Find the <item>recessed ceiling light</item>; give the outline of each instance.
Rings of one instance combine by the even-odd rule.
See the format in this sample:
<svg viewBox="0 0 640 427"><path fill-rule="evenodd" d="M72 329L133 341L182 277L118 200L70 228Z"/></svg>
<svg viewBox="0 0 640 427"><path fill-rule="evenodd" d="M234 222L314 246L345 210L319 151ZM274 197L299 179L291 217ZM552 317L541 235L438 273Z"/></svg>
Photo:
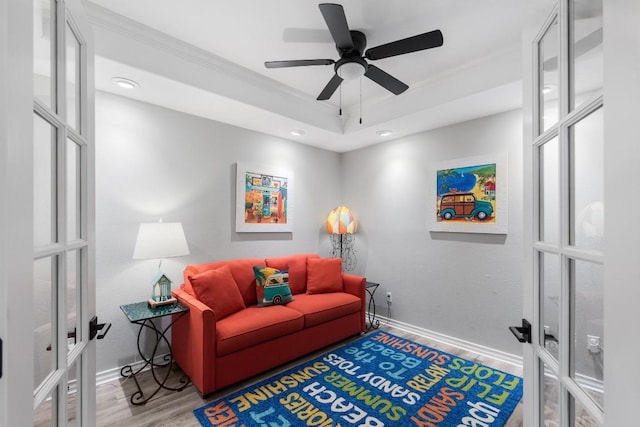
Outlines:
<svg viewBox="0 0 640 427"><path fill-rule="evenodd" d="M129 89L133 89L141 86L140 85L140 84L133 80L127 78L121 77L114 77L113 76L112 81L120 87L122 88Z"/></svg>
<svg viewBox="0 0 640 427"><path fill-rule="evenodd" d="M301 136L305 134L306 133L302 130L291 130L290 133L291 135L296 136Z"/></svg>
<svg viewBox="0 0 640 427"><path fill-rule="evenodd" d="M389 130L380 130L376 132L378 136L383 137L384 137L392 135L393 132Z"/></svg>

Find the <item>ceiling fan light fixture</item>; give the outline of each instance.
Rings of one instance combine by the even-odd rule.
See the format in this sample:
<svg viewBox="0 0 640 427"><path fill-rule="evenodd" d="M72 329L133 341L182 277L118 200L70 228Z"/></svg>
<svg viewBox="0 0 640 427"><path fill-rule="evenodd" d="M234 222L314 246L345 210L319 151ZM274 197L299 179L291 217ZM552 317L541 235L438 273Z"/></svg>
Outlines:
<svg viewBox="0 0 640 427"><path fill-rule="evenodd" d="M346 80L354 80L361 77L365 74L366 70L364 65L359 62L346 62L338 67L338 71L339 69L338 75L342 78Z"/></svg>

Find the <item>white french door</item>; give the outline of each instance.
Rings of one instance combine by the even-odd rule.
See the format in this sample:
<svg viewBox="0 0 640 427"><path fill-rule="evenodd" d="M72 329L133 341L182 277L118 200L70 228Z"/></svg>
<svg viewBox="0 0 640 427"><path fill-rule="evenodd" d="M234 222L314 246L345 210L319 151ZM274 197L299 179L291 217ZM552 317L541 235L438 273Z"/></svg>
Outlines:
<svg viewBox="0 0 640 427"><path fill-rule="evenodd" d="M534 39L528 51L531 56L525 93L525 113L529 118L525 127L525 188L531 191L524 210L530 213L525 229L528 272L525 303L525 316L532 320L531 346L525 352L525 378L527 401L525 426L603 426L605 417L604 373L606 344L604 309L605 279L604 116L606 109L603 94L603 0L560 0Z"/></svg>
<svg viewBox="0 0 640 427"><path fill-rule="evenodd" d="M90 321L95 317L94 246L94 142L93 49L92 32L79 0L2 0L6 29L3 56L12 67L1 87L12 101L0 110L7 151L0 161L6 172L1 180L4 212L0 219L4 238L0 261L5 298L0 304L1 316L6 322L0 332L5 334L3 370L7 375L0 378L2 425L95 425L95 341L91 341Z"/></svg>

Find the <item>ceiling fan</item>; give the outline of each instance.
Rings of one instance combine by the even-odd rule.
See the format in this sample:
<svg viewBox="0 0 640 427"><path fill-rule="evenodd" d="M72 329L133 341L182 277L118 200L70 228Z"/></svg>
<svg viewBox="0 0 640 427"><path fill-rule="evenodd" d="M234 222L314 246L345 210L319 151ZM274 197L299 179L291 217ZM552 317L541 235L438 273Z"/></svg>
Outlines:
<svg viewBox="0 0 640 427"><path fill-rule="evenodd" d="M272 61L265 62L266 68L277 68L319 65L334 65L335 74L317 97L317 100L328 100L338 88L344 79L355 79L363 75L396 95L402 94L409 86L374 65L368 63L367 60L376 60L432 48L443 46L443 36L440 30L436 30L370 48L365 51L367 41L365 34L359 31L349 29L343 7L339 4L321 3L319 8L328 27L340 56L340 60L326 59L315 59Z"/></svg>

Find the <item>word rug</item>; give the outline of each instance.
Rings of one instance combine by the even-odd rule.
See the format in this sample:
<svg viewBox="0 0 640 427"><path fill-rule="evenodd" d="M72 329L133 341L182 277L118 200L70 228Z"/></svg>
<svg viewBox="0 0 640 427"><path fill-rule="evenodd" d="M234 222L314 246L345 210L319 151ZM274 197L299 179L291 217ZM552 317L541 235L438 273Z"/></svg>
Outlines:
<svg viewBox="0 0 640 427"><path fill-rule="evenodd" d="M385 332L377 331L330 352L221 398L195 410L194 414L203 426L228 427L236 426L283 427L317 426L322 427L344 427L348 426L369 427L396 426L437 427L503 427L522 396L522 378Z"/></svg>

